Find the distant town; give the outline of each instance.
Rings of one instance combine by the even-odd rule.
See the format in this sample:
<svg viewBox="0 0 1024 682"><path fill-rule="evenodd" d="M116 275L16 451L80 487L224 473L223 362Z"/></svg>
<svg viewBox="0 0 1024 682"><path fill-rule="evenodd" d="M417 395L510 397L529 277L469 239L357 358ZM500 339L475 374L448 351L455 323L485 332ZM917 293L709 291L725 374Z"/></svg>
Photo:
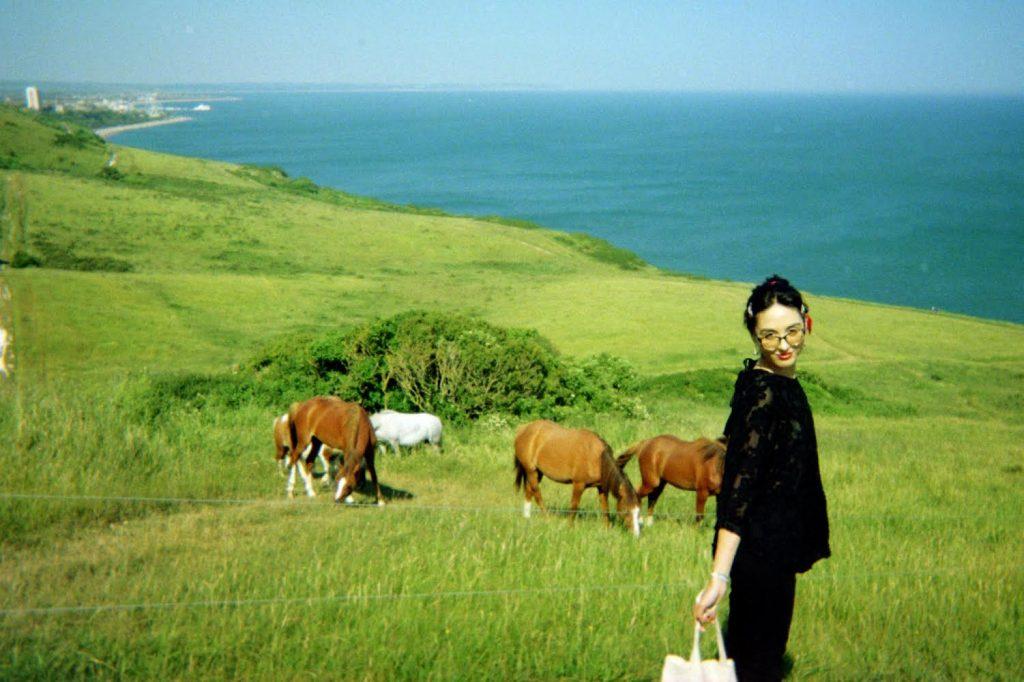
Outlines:
<svg viewBox="0 0 1024 682"><path fill-rule="evenodd" d="M75 92L64 88L51 94L34 85L28 85L24 89L22 98L7 89L3 94L3 103L7 106L14 106L69 121L96 130L119 126L187 120L187 114L212 110L210 102L239 99L234 97L201 97L176 93L144 92L105 93L99 92Z"/></svg>

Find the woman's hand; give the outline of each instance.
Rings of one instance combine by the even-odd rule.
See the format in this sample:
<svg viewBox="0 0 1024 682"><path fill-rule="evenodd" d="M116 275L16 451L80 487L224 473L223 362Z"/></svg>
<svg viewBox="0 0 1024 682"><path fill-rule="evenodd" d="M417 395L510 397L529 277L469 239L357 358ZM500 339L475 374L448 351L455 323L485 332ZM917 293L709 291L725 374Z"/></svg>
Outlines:
<svg viewBox="0 0 1024 682"><path fill-rule="evenodd" d="M717 606L726 593L728 584L722 579L712 576L702 591L697 595L693 609L694 617L701 626L714 621L717 616Z"/></svg>

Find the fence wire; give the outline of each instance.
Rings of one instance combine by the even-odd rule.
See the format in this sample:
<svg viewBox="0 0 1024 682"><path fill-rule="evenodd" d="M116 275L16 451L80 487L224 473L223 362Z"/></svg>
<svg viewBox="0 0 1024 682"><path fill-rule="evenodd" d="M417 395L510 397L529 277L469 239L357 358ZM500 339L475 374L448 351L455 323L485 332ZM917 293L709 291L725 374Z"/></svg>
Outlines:
<svg viewBox="0 0 1024 682"><path fill-rule="evenodd" d="M153 504L263 506L290 506L297 508L305 494L297 494L295 499L258 497L246 498L109 495L60 494L10 492L0 492L0 500L25 501L94 502ZM921 521L936 521L979 518L983 516L980 512L960 513L911 514L892 512L847 513L837 510L834 506L830 508L830 522L846 519L863 519ZM522 507L447 505L415 504L392 500L385 504L385 509L403 511L511 515L523 513ZM675 513L656 511L653 518L660 520L694 521L695 512ZM541 517L545 514L561 516L569 515L572 510L567 507L546 506L545 512L537 508L534 513ZM337 506L353 509L380 509L376 503L356 502ZM604 515L603 511L591 508L580 508L575 513L581 516ZM615 514L614 501L609 499L609 512ZM641 502L641 519L646 515L645 505ZM1001 517L1015 510L1005 508ZM331 509L327 504L313 509ZM705 513L705 517L712 517L714 513ZM328 492L322 496L333 497Z"/></svg>

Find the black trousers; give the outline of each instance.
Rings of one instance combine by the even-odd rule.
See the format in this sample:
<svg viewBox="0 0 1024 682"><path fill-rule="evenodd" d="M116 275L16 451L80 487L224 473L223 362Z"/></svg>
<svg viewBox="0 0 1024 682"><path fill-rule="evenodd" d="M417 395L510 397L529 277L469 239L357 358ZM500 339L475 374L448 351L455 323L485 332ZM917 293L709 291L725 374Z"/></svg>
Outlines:
<svg viewBox="0 0 1024 682"><path fill-rule="evenodd" d="M738 554L731 573L731 588L729 596L729 615L725 630L726 653L734 660L739 681L777 681L783 678L783 662L794 606L796 577L794 573L772 569L754 559Z"/></svg>

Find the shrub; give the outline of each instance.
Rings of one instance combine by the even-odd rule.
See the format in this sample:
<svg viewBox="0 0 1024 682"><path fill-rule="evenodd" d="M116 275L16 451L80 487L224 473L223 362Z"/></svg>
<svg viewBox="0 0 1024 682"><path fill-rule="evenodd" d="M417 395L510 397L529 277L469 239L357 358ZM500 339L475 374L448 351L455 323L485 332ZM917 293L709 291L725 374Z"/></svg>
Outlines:
<svg viewBox="0 0 1024 682"><path fill-rule="evenodd" d="M54 146L66 146L77 149L82 149L88 146L101 146L104 144L101 138L89 131L80 128L75 130L68 129L57 132L53 140Z"/></svg>
<svg viewBox="0 0 1024 682"><path fill-rule="evenodd" d="M468 317L411 311L388 319L376 320L347 331L332 332L316 336L300 335L278 339L259 351L233 375L217 377L186 375L153 379L146 414L156 415L168 405L182 404L201 409L213 404L235 406L250 401L277 407L317 394L336 395L359 403L372 412L387 407L403 411L428 411L454 421L474 420L486 414L558 417L575 410L621 411L631 415L644 414L643 407L633 395L638 383L634 370L625 361L606 354L578 361L562 359L551 344L534 330L502 328Z"/></svg>
<svg viewBox="0 0 1024 682"><path fill-rule="evenodd" d="M40 267L42 263L38 256L23 250L19 250L14 253L11 262L11 266L15 268Z"/></svg>
<svg viewBox="0 0 1024 682"><path fill-rule="evenodd" d="M118 169L116 167L107 165L101 170L100 175L102 178L114 181L118 181L124 179L124 174Z"/></svg>

